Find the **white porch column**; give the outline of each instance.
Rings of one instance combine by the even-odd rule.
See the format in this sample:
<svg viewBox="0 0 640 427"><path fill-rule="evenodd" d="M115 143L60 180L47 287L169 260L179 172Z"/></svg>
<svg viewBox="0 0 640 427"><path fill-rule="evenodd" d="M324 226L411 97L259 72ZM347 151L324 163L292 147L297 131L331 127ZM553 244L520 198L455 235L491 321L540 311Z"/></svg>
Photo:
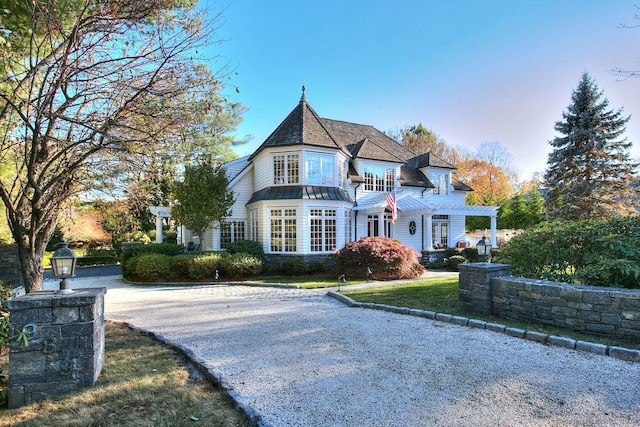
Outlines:
<svg viewBox="0 0 640 427"><path fill-rule="evenodd" d="M162 216L158 214L157 216L156 214L156 243L163 243L163 233L162 220Z"/></svg>
<svg viewBox="0 0 640 427"><path fill-rule="evenodd" d="M378 236L384 237L386 235L386 231L384 227L384 212L377 215L379 216L377 217L378 221Z"/></svg>
<svg viewBox="0 0 640 427"><path fill-rule="evenodd" d="M491 244L493 248L497 248L497 221L496 216L491 216Z"/></svg>
<svg viewBox="0 0 640 427"><path fill-rule="evenodd" d="M426 215L426 230L424 230L423 229L423 233L426 231L426 240L425 242L426 248L423 248L423 250L432 250L433 248L433 237L432 233L433 229L432 222L432 214L428 214L430 215Z"/></svg>

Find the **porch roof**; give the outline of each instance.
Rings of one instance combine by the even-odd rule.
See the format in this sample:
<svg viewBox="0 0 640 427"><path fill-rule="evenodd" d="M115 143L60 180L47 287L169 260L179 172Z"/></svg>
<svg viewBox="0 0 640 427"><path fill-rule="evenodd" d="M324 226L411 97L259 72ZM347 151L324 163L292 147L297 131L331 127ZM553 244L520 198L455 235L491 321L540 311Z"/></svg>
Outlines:
<svg viewBox="0 0 640 427"><path fill-rule="evenodd" d="M499 207L495 206L481 206L467 205L445 204L443 205L433 204L433 214L438 215L454 215L477 216L496 216Z"/></svg>
<svg viewBox="0 0 640 427"><path fill-rule="evenodd" d="M386 193L372 193L358 201L356 206L353 207L353 210L379 212L387 208ZM425 211L431 212L432 208L422 200L409 195L404 195L398 194L396 201L398 211L404 212Z"/></svg>
<svg viewBox="0 0 640 427"><path fill-rule="evenodd" d="M288 185L284 186L279 186L267 187L254 193L246 205L263 200L328 200L352 202L349 196L342 188L321 186L303 185Z"/></svg>
<svg viewBox="0 0 640 427"><path fill-rule="evenodd" d="M408 195L403 195L399 193L396 200L398 211L403 212L422 212L426 214L441 215L489 216L496 216L498 207L494 206L479 206L452 204L443 204L427 203L425 200ZM381 212L387 208L386 193L372 193L359 200L352 210L375 212Z"/></svg>

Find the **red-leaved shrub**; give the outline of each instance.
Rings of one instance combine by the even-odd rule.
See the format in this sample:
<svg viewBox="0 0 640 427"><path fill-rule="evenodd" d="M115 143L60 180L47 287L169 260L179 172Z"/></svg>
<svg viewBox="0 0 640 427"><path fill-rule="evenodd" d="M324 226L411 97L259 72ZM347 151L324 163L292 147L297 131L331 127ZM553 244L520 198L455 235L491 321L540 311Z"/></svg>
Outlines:
<svg viewBox="0 0 640 427"><path fill-rule="evenodd" d="M416 253L412 248L402 245L399 241L384 237L365 237L356 242L348 242L336 255L336 268L338 273L343 274L349 279L367 279L367 267L371 272L368 278L376 280L389 280L421 277L425 269L418 261Z"/></svg>

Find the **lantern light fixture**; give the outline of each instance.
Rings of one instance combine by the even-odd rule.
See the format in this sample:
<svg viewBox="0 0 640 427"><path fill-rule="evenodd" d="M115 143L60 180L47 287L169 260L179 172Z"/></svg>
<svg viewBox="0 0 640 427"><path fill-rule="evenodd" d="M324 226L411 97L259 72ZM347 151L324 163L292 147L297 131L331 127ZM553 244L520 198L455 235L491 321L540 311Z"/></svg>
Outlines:
<svg viewBox="0 0 640 427"><path fill-rule="evenodd" d="M73 251L68 246L68 242L61 242L59 246L51 257L50 260L52 268L53 277L61 280L59 289L56 293L61 294L68 294L74 292L70 288L69 283L67 279L71 277L75 277L75 271L77 262L77 258Z"/></svg>

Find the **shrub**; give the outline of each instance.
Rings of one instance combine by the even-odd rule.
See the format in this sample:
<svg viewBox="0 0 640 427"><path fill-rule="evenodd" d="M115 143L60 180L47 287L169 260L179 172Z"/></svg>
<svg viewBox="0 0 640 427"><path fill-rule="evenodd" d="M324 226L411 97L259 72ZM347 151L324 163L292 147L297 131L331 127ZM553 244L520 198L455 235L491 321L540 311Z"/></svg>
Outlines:
<svg viewBox="0 0 640 427"><path fill-rule="evenodd" d="M168 256L173 256L181 254L185 251L183 246L171 243L162 243L159 244L133 245L124 250L121 256L121 261L124 265L127 259L150 253L167 255Z"/></svg>
<svg viewBox="0 0 640 427"><path fill-rule="evenodd" d="M461 252L461 255L468 261L466 262L473 263L478 262L480 261L480 257L478 253L477 248L473 247L466 247L468 248L464 248Z"/></svg>
<svg viewBox="0 0 640 427"><path fill-rule="evenodd" d="M308 268L308 272L311 274L322 274L326 272L327 270L325 264L325 262L321 261L314 261L309 264Z"/></svg>
<svg viewBox="0 0 640 427"><path fill-rule="evenodd" d="M449 269L458 271L458 265L467 262L467 260L461 255L456 255L449 257L446 261L446 265Z"/></svg>
<svg viewBox="0 0 640 427"><path fill-rule="evenodd" d="M455 248L447 247L444 252L444 256L445 258L449 258L455 256L460 255L459 249Z"/></svg>
<svg viewBox="0 0 640 427"><path fill-rule="evenodd" d="M404 246L396 240L384 237L367 237L355 242L350 242L336 254L336 269L338 273L347 275L356 278L367 278L367 267L371 269L372 274L369 278L382 280L412 278L419 277L425 270L420 264L414 250L408 246Z"/></svg>
<svg viewBox="0 0 640 427"><path fill-rule="evenodd" d="M207 254L194 256L188 270L187 276L192 279L214 278L216 271L221 269L223 256L219 253L211 253Z"/></svg>
<svg viewBox="0 0 640 427"><path fill-rule="evenodd" d="M287 258L282 261L282 265L281 267L283 272L288 275L294 276L298 276L303 275L307 273L308 268L306 264L303 259L296 257L292 258Z"/></svg>
<svg viewBox="0 0 640 427"><path fill-rule="evenodd" d="M258 275L262 269L262 260L252 255L244 253L234 253L236 254L231 254L222 258L221 273L223 276L237 279Z"/></svg>
<svg viewBox="0 0 640 427"><path fill-rule="evenodd" d="M240 240L227 244L226 251L230 254L243 253L251 255L260 260L265 260L264 251L262 245L260 242L249 240Z"/></svg>
<svg viewBox="0 0 640 427"><path fill-rule="evenodd" d="M135 275L143 280L158 280L167 277L171 270L171 257L167 255L154 253L146 253L135 258Z"/></svg>
<svg viewBox="0 0 640 427"><path fill-rule="evenodd" d="M493 256L494 261L512 264L512 274L525 277L591 285L640 288L640 250L637 246L637 242L640 238L640 217L621 217L603 221L589 220L575 222L547 223L514 237Z"/></svg>
<svg viewBox="0 0 640 427"><path fill-rule="evenodd" d="M171 268L173 276L182 277L184 278L189 277L189 271L194 262L198 255L190 254L182 254L171 257Z"/></svg>
<svg viewBox="0 0 640 427"><path fill-rule="evenodd" d="M280 263L276 261L272 260L268 260L263 264L262 273L263 274L267 276L269 276L278 275L282 273L282 267Z"/></svg>

